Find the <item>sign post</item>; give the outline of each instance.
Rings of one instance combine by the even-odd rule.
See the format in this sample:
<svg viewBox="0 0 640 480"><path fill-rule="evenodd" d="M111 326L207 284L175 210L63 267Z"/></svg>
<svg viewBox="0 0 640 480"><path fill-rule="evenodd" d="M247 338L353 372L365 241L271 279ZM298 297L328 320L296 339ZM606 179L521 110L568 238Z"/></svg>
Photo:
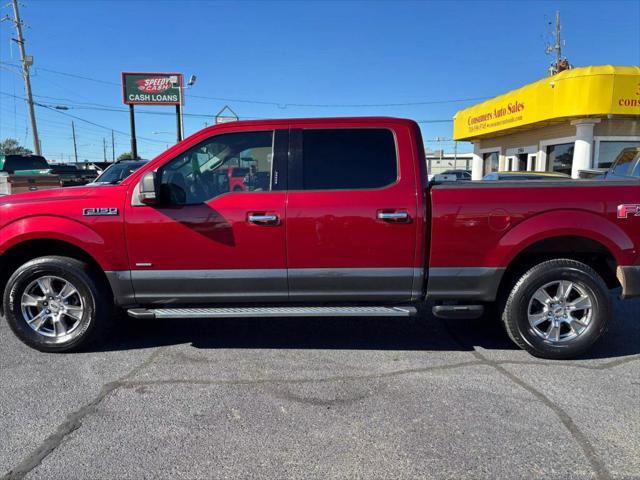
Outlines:
<svg viewBox="0 0 640 480"><path fill-rule="evenodd" d="M137 149L137 144L135 128L135 124L134 105L129 103L130 122L131 140L131 153L134 160L138 158Z"/></svg>
<svg viewBox="0 0 640 480"><path fill-rule="evenodd" d="M137 158L137 145L135 131L134 105L175 105L177 118L177 138L178 142L182 140L181 110L182 102L183 76L179 73L135 72L122 72L123 102L129 106L130 110L131 140L132 157Z"/></svg>
<svg viewBox="0 0 640 480"><path fill-rule="evenodd" d="M181 107L180 105L176 105L176 116L177 136L177 140L179 143L182 139L182 132L183 128L182 123L182 114Z"/></svg>

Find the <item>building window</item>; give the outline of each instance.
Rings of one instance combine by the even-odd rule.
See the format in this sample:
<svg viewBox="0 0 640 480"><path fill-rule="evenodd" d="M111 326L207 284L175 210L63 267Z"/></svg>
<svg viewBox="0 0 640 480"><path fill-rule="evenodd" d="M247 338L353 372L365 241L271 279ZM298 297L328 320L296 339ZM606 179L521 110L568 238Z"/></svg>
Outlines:
<svg viewBox="0 0 640 480"><path fill-rule="evenodd" d="M488 152L483 154L483 160L484 170L483 175L490 173L499 171L499 152Z"/></svg>
<svg viewBox="0 0 640 480"><path fill-rule="evenodd" d="M640 141L599 141L598 164L594 166L597 168L608 169L622 152L625 149L640 146Z"/></svg>
<svg viewBox="0 0 640 480"><path fill-rule="evenodd" d="M574 143L564 143L566 144L551 145L547 146L546 152L547 156L547 171L557 172L571 175L572 171L572 165L574 149Z"/></svg>

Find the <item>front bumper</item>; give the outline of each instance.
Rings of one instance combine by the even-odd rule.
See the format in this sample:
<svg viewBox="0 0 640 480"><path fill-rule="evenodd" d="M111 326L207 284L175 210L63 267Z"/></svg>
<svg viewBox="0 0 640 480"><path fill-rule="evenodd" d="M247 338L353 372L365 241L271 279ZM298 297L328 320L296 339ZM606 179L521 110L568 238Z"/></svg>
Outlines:
<svg viewBox="0 0 640 480"><path fill-rule="evenodd" d="M616 275L622 286L622 293L621 298L626 299L636 297L640 297L640 266L618 266L617 268Z"/></svg>

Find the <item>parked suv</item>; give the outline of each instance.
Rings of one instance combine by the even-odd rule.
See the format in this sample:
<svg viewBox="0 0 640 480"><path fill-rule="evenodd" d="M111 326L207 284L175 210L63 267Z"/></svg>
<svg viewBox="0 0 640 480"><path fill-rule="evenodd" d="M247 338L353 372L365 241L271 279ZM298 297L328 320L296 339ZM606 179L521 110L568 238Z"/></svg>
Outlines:
<svg viewBox="0 0 640 480"><path fill-rule="evenodd" d="M113 184L118 183L125 179L139 168L146 164L148 160L120 160L107 167L91 184Z"/></svg>

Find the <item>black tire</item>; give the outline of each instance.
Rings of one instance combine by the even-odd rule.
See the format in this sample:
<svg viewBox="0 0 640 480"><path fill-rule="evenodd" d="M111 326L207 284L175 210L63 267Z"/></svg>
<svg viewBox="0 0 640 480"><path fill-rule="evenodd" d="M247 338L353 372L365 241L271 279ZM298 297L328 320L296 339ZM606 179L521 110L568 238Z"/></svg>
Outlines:
<svg viewBox="0 0 640 480"><path fill-rule="evenodd" d="M505 303L502 312L502 320L509 337L521 348L538 357L550 359L567 359L579 356L589 349L605 332L611 316L611 302L608 288L598 273L586 264L570 259L557 259L543 262L526 271L515 283ZM590 309L575 309L576 315L586 315L580 321L576 330L567 324L553 331L553 337L558 339L544 338L545 333L541 331L548 325L547 336L552 330L552 320L543 320L539 328L529 321L529 314L543 316L548 316L551 309L545 310L543 304L538 299L540 290L549 285L549 289L554 289L554 282L565 282L564 285L575 285L565 289L589 298ZM558 317L570 318L570 314L560 305ZM560 340L562 331L567 338Z"/></svg>
<svg viewBox="0 0 640 480"><path fill-rule="evenodd" d="M109 288L104 279L87 264L76 259L59 256L47 256L31 260L17 269L9 279L4 292L3 303L6 320L17 337L30 347L45 352L63 352L76 351L85 347L98 338L103 337L110 325L113 303ZM81 299L82 312L76 328L70 329L68 334L57 337L44 335L31 327L24 316L21 301L26 290L38 279L46 276L58 278L70 283L77 291L77 299Z"/></svg>

